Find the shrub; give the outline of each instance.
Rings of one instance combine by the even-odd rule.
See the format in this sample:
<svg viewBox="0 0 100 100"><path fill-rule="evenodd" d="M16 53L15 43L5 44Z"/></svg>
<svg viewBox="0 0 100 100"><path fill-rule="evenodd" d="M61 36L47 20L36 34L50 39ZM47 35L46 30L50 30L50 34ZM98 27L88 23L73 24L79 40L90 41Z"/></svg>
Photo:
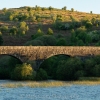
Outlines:
<svg viewBox="0 0 100 100"><path fill-rule="evenodd" d="M74 12L74 8L71 8L71 11Z"/></svg>
<svg viewBox="0 0 100 100"><path fill-rule="evenodd" d="M95 65L93 69L92 68L92 72L93 76L98 77L100 77L100 63L99 65Z"/></svg>
<svg viewBox="0 0 100 100"><path fill-rule="evenodd" d="M78 70L75 74L75 78L77 81L80 77L84 77L85 76L85 72L82 70Z"/></svg>
<svg viewBox="0 0 100 100"><path fill-rule="evenodd" d="M15 80L30 80L34 79L35 75L34 76L35 73L30 64L27 64L25 63L21 65L16 65L16 66L13 72L12 73L11 78Z"/></svg>
<svg viewBox="0 0 100 100"><path fill-rule="evenodd" d="M37 73L36 76L36 80L47 80L48 76L46 71L41 68L40 68Z"/></svg>
<svg viewBox="0 0 100 100"><path fill-rule="evenodd" d="M8 30L8 26L4 26L0 27L1 32L6 32Z"/></svg>
<svg viewBox="0 0 100 100"><path fill-rule="evenodd" d="M53 25L53 27L60 30L62 26L62 24L61 20L56 19L56 20Z"/></svg>
<svg viewBox="0 0 100 100"><path fill-rule="evenodd" d="M44 35L35 39L37 40L41 40L45 46L55 46L56 44L56 38L54 36L50 35Z"/></svg>
<svg viewBox="0 0 100 100"><path fill-rule="evenodd" d="M50 28L48 28L47 34L49 35L53 35L53 30Z"/></svg>
<svg viewBox="0 0 100 100"><path fill-rule="evenodd" d="M34 46L43 46L44 45L42 41L40 40L32 40L25 43L26 46L31 46L29 45Z"/></svg>
<svg viewBox="0 0 100 100"><path fill-rule="evenodd" d="M93 24L90 22L86 22L85 28L86 26L87 30L88 28L92 28Z"/></svg>
<svg viewBox="0 0 100 100"><path fill-rule="evenodd" d="M26 22L22 21L24 22L20 22L18 29L18 33L20 34L17 35L25 35L25 34L29 29L28 24L27 26Z"/></svg>
<svg viewBox="0 0 100 100"><path fill-rule="evenodd" d="M10 35L17 35L18 30L16 26L13 26L9 31Z"/></svg>
<svg viewBox="0 0 100 100"><path fill-rule="evenodd" d="M32 39L35 39L44 35L44 34L40 28L39 28L36 33L37 34L31 35Z"/></svg>
<svg viewBox="0 0 100 100"><path fill-rule="evenodd" d="M57 45L58 46L66 46L67 44L66 39L64 38L60 38L59 40L58 38Z"/></svg>
<svg viewBox="0 0 100 100"><path fill-rule="evenodd" d="M59 62L59 64L57 68L57 73L56 71L57 75L57 78L61 80L75 80L76 78L75 74L76 72L77 71L82 70L82 63L80 59L76 58L71 58L66 61L63 61Z"/></svg>
<svg viewBox="0 0 100 100"><path fill-rule="evenodd" d="M3 43L3 39L1 33L0 35L0 45L4 44Z"/></svg>

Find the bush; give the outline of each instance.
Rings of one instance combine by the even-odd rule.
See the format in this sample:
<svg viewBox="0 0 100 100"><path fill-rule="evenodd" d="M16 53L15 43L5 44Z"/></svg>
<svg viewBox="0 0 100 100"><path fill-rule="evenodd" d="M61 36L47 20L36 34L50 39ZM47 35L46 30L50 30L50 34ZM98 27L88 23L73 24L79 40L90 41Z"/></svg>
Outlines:
<svg viewBox="0 0 100 100"><path fill-rule="evenodd" d="M18 33L20 34L17 35L25 35L25 34L29 29L28 24L27 26L26 22L22 21L24 22L20 22L18 29Z"/></svg>
<svg viewBox="0 0 100 100"><path fill-rule="evenodd" d="M100 77L100 64L97 65L96 64L92 70L92 73L94 77Z"/></svg>
<svg viewBox="0 0 100 100"><path fill-rule="evenodd" d="M56 19L55 23L54 21L53 27L60 30L62 28L62 24L61 20Z"/></svg>
<svg viewBox="0 0 100 100"><path fill-rule="evenodd" d="M54 36L50 35L44 35L35 39L38 40L42 41L45 46L55 46L56 44L56 38Z"/></svg>
<svg viewBox="0 0 100 100"><path fill-rule="evenodd" d="M3 43L3 39L1 33L0 35L0 45L4 44Z"/></svg>
<svg viewBox="0 0 100 100"><path fill-rule="evenodd" d="M48 28L47 34L49 35L53 35L53 30L50 28Z"/></svg>
<svg viewBox="0 0 100 100"><path fill-rule="evenodd" d="M75 74L75 78L77 81L80 77L84 77L85 76L85 72L82 70L78 70Z"/></svg>
<svg viewBox="0 0 100 100"><path fill-rule="evenodd" d="M12 71L11 79L18 80L31 80L35 78L35 73L30 64L27 64L25 63L21 65L16 65L16 66L13 72Z"/></svg>
<svg viewBox="0 0 100 100"><path fill-rule="evenodd" d="M86 26L87 30L88 28L92 28L93 24L90 22L86 22L85 28Z"/></svg>
<svg viewBox="0 0 100 100"><path fill-rule="evenodd" d="M71 8L71 11L74 12L74 8Z"/></svg>
<svg viewBox="0 0 100 100"><path fill-rule="evenodd" d="M13 26L9 31L10 35L17 35L18 30L16 26Z"/></svg>
<svg viewBox="0 0 100 100"><path fill-rule="evenodd" d="M30 36L33 38L31 39L37 39L35 38L40 37L44 35L44 34L40 28L39 28L35 34Z"/></svg>
<svg viewBox="0 0 100 100"><path fill-rule="evenodd" d="M43 46L44 45L42 41L40 40L32 40L25 43L26 46L31 46L29 45L34 46Z"/></svg>
<svg viewBox="0 0 100 100"><path fill-rule="evenodd" d="M8 26L4 26L0 27L1 32L6 32L8 30Z"/></svg>
<svg viewBox="0 0 100 100"><path fill-rule="evenodd" d="M57 45L58 46L66 46L67 44L66 39L64 38L60 38L59 40L58 38Z"/></svg>
<svg viewBox="0 0 100 100"><path fill-rule="evenodd" d="M80 59L76 58L71 58L66 61L63 61L59 62L59 66L57 68L57 73L56 71L57 75L57 79L64 80L76 80L76 75L75 77L76 71L83 70L82 65L82 63Z"/></svg>
<svg viewBox="0 0 100 100"><path fill-rule="evenodd" d="M41 68L40 68L37 73L36 76L36 80L47 80L48 78L47 72Z"/></svg>
<svg viewBox="0 0 100 100"><path fill-rule="evenodd" d="M10 70L7 68L0 67L0 79L10 79Z"/></svg>

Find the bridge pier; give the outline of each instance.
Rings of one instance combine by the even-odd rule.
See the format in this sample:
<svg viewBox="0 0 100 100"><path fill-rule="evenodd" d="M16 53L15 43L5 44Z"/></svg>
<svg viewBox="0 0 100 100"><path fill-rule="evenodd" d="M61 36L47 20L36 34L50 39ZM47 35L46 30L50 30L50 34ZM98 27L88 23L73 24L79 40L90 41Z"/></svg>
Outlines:
<svg viewBox="0 0 100 100"><path fill-rule="evenodd" d="M40 66L44 60L45 59L37 59L36 61L35 59L36 65L36 70L38 70Z"/></svg>

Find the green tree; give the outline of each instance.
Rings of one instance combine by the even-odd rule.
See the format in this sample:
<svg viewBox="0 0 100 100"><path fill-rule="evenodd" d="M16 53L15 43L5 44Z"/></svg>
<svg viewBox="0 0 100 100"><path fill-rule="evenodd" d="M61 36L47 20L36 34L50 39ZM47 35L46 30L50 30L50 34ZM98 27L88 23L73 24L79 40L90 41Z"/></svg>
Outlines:
<svg viewBox="0 0 100 100"><path fill-rule="evenodd" d="M96 65L95 65L92 70L92 73L94 77L100 77L100 64Z"/></svg>
<svg viewBox="0 0 100 100"><path fill-rule="evenodd" d="M42 41L41 40L37 40L33 39L35 40L28 41L24 44L27 46L43 46L44 45Z"/></svg>
<svg viewBox="0 0 100 100"><path fill-rule="evenodd" d="M20 34L17 35L25 35L26 33L29 29L28 24L27 26L26 22L22 21L24 22L20 22L18 29L18 33Z"/></svg>
<svg viewBox="0 0 100 100"><path fill-rule="evenodd" d="M8 30L8 26L1 26L0 28L1 32L7 32Z"/></svg>
<svg viewBox="0 0 100 100"><path fill-rule="evenodd" d="M2 10L5 14L7 10L7 8L4 8Z"/></svg>
<svg viewBox="0 0 100 100"><path fill-rule="evenodd" d="M31 35L32 39L35 39L44 35L43 31L39 28L35 34Z"/></svg>
<svg viewBox="0 0 100 100"><path fill-rule="evenodd" d="M57 46L66 46L67 44L67 42L65 38L59 38L57 42Z"/></svg>
<svg viewBox="0 0 100 100"><path fill-rule="evenodd" d="M67 8L65 5L62 9L62 10L66 10Z"/></svg>
<svg viewBox="0 0 100 100"><path fill-rule="evenodd" d="M84 63L84 69L86 73L86 76L92 76L92 71L93 67L97 64L96 63L93 59L94 58L89 58L85 60Z"/></svg>
<svg viewBox="0 0 100 100"><path fill-rule="evenodd" d="M47 72L41 68L40 68L37 73L36 76L36 80L47 80L48 78Z"/></svg>
<svg viewBox="0 0 100 100"><path fill-rule="evenodd" d="M50 28L48 28L47 34L49 35L53 35L53 30Z"/></svg>
<svg viewBox="0 0 100 100"><path fill-rule="evenodd" d="M10 35L17 35L18 29L16 26L13 26L9 31Z"/></svg>
<svg viewBox="0 0 100 100"><path fill-rule="evenodd" d="M94 12L90 11L90 15L91 14Z"/></svg>
<svg viewBox="0 0 100 100"><path fill-rule="evenodd" d="M1 33L0 35L0 45L4 44L3 43L3 39Z"/></svg>
<svg viewBox="0 0 100 100"><path fill-rule="evenodd" d="M11 22L14 18L14 16L12 15L11 16L10 14L9 19Z"/></svg>
<svg viewBox="0 0 100 100"><path fill-rule="evenodd" d="M15 80L31 80L35 78L35 73L30 64L27 64L25 63L21 65L16 65L16 66L12 74L11 78Z"/></svg>
<svg viewBox="0 0 100 100"><path fill-rule="evenodd" d="M74 8L71 8L71 11L74 12Z"/></svg>
<svg viewBox="0 0 100 100"><path fill-rule="evenodd" d="M49 6L49 8L48 8L50 11L53 10L53 7Z"/></svg>
<svg viewBox="0 0 100 100"><path fill-rule="evenodd" d="M87 29L90 28L88 29L92 28L93 24L90 22L86 22L85 28L86 26Z"/></svg>
<svg viewBox="0 0 100 100"><path fill-rule="evenodd" d="M56 38L54 36L50 35L44 35L35 39L37 40L41 40L45 46L55 46L57 41L56 42Z"/></svg>

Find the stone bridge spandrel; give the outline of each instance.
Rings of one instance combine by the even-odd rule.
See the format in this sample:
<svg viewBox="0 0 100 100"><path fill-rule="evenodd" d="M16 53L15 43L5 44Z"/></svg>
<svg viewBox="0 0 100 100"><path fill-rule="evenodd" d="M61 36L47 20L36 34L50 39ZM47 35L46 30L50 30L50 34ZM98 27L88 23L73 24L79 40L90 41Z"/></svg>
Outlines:
<svg viewBox="0 0 100 100"><path fill-rule="evenodd" d="M52 56L56 55L63 54L71 56L79 56L94 55L100 55L100 47L86 46L0 46L0 54L4 54L13 56L19 59L23 62L26 62L28 60L35 60L42 59L46 59Z"/></svg>

